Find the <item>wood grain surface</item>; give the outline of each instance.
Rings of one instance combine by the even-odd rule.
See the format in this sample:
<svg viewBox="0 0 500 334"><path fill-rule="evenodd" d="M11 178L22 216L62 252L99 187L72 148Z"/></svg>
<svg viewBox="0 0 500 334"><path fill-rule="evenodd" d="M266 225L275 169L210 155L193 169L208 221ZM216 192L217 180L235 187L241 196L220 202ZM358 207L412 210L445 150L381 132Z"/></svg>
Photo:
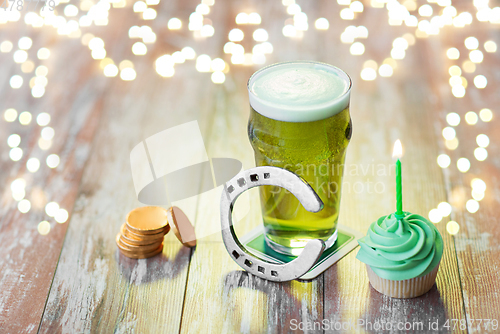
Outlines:
<svg viewBox="0 0 500 334"><path fill-rule="evenodd" d="M104 77L98 63L80 40L57 35L53 27L31 28L21 21L0 25L0 41L9 40L15 44L11 53L0 53L0 113L7 108L51 115L56 135L51 149L43 152L37 144L41 129L34 120L27 126L0 120L0 196L0 333L275 333L306 332L310 333L495 332L492 326L478 328L478 319L500 320L499 274L500 236L499 194L500 164L498 157L497 105L500 99L498 80L500 70L499 53L485 53L483 46L488 39L500 44L499 26L476 21L464 28L444 26L439 35L417 39L416 45L410 45L403 60L397 60L393 76L364 82L359 75L366 60L374 60L380 65L390 54L393 40L407 33L415 34L415 28L387 25L387 9L373 8L364 0L364 10L351 21L341 19L339 13L345 7L334 1L296 1L309 19L309 28L300 38L283 37L283 25L294 21L280 1L216 1L203 24L213 24L216 33L210 38L193 37L187 20L199 1L163 1L154 7L159 15L152 21L143 21L129 2L124 9L111 8L108 26L81 28L104 40L108 56L118 64L122 59L132 60L138 77L130 82ZM302 58L335 64L351 75L353 82L350 110L354 129L347 155L339 222L364 233L372 222L395 209L395 179L391 157L393 141L400 138L404 146L403 169L404 209L425 216L443 201L453 204L453 213L436 225L444 240L444 252L435 286L422 297L399 300L382 295L370 287L364 265L355 258L357 249L312 281L270 282L244 272L228 255L220 236L219 188L171 204L179 206L193 222L198 238L196 248L183 247L171 232L166 236L162 254L149 259L133 260L119 254L114 239L129 210L141 205L136 197L130 169L130 152L136 145L163 130L197 120L209 158L232 158L241 161L243 170L256 166L247 133L249 111L246 81L259 66L233 65L223 49L238 12L258 12L262 18L261 26L240 25L245 37L241 43L249 53L255 43L251 35L256 28L266 28L274 51L266 57L266 64ZM194 59L176 65L173 78L161 78L153 67L157 57L177 51L189 45L198 53L222 58L230 65L223 85L213 84L209 74L196 71ZM34 74L23 74L12 58L20 36L30 36L34 43L28 58L49 69L47 92L40 100L32 97L27 83ZM485 59L472 74L464 73L468 86L465 98L455 98L450 91L448 67L461 64L469 57L463 41L470 36L476 36ZM255 188L237 200L235 230L240 237L261 223L258 192ZM128 28L147 24L157 33L157 40L143 57L132 55ZM341 43L340 34L350 25L368 27L369 38L360 40L366 46L363 56L350 55L350 44ZM23 215L11 195L10 183L19 176L25 178L32 209ZM462 121L455 128L460 145L454 151L446 148L442 133L449 112L458 112ZM480 178L488 185L478 213L466 211L473 178ZM44 206L54 200L71 213L68 222L59 224L45 215ZM493 110L493 121L469 125L464 121L466 111L479 112L483 107ZM16 163L9 158L8 136L14 132L21 136L22 159ZM474 157L477 134L489 135L488 158L481 162ZM379 330L373 324L422 324L423 328ZM37 173L30 173L25 166L29 157L38 157L43 165ZM44 165L47 154L58 153L62 163L53 170ZM25 83L20 90L12 90L8 81L13 74L22 74ZM450 168L439 168L435 158L444 152L452 158ZM481 90L474 87L474 77L480 73L488 77L488 86ZM470 159L471 169L462 174L455 165L461 156ZM180 31L168 30L167 21L178 16L184 23ZM471 3L453 2L459 12L468 11L475 16L476 9ZM314 21L323 16L331 23L327 31L314 29ZM37 60L35 51L44 46L52 50L49 60ZM41 236L36 229L41 220L50 220L51 231ZM456 46L462 55L458 61L446 58L446 49ZM450 219L461 225L457 235L450 235L445 228ZM466 326L453 326L452 319L466 320ZM429 324L439 322L439 329L429 332ZM448 321L451 328L442 327Z"/></svg>

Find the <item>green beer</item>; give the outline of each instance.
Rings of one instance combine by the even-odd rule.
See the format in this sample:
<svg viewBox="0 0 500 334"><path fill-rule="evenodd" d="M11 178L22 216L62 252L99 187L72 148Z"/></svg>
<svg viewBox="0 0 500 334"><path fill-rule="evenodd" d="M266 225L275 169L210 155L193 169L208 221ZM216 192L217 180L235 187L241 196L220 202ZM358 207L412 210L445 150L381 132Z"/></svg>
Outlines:
<svg viewBox="0 0 500 334"><path fill-rule="evenodd" d="M310 184L324 203L324 209L317 213L311 213L304 209L295 196L283 188L272 186L260 186L260 197L267 244L276 251L297 256L310 239L323 239L328 247L334 244L337 236L336 231L339 213L340 195L346 150L351 137L352 129L349 108L350 79L344 72L333 66L312 62L292 62L272 65L257 72L249 79L249 86L251 110L248 128L249 139L254 149L256 165L281 167L297 174Z"/></svg>

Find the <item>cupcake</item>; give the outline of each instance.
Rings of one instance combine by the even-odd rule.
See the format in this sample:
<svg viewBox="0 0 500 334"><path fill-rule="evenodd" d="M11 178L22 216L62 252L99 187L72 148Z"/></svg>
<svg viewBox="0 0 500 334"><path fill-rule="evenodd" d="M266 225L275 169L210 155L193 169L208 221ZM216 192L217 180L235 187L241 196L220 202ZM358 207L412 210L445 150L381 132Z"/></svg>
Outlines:
<svg viewBox="0 0 500 334"><path fill-rule="evenodd" d="M441 235L433 224L420 215L404 212L404 217L399 219L393 214L379 218L376 222L372 223L366 236L358 240L360 248L356 258L366 264L367 271L370 283L374 289L388 296L398 298L411 298L419 296L430 290L435 281L443 251L443 243Z"/></svg>

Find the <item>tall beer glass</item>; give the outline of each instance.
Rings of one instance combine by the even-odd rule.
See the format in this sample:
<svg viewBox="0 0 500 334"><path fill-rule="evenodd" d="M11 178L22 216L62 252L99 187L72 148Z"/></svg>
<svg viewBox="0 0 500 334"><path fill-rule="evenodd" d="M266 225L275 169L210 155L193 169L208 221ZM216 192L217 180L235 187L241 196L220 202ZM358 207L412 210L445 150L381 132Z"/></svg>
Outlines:
<svg viewBox="0 0 500 334"><path fill-rule="evenodd" d="M351 80L345 72L336 67L324 63L305 61L295 61L275 64L264 68L253 74L248 82L249 97L251 110L248 128L249 138L255 152L256 165L281 167L297 174L310 184L324 203L324 209L316 214L305 210L293 194L280 187L268 186L260 187L260 197L267 245L276 251L289 255L298 255L309 240L318 238L324 240L327 247L331 247L337 239L337 229L345 155L352 131L352 125L349 110Z"/></svg>

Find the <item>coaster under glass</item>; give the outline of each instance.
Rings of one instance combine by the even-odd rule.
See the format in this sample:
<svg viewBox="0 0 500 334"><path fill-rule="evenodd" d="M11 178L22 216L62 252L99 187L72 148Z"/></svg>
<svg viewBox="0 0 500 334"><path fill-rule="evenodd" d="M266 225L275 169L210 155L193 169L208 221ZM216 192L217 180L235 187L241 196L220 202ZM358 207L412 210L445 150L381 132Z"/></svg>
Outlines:
<svg viewBox="0 0 500 334"><path fill-rule="evenodd" d="M312 267L310 271L299 278L307 281L313 279L319 275L346 255L351 251L358 246L357 240L364 235L360 232L343 225L338 224L337 229L337 240L333 245L325 250L316 264ZM247 250L256 256L269 262L278 264L287 263L295 259L296 256L282 254L272 249L266 242L263 224L241 237L240 241Z"/></svg>
<svg viewBox="0 0 500 334"><path fill-rule="evenodd" d="M281 245L275 242L268 238L267 234L264 233L265 241L268 247L272 249L274 251L285 255L292 256L299 256L303 249L303 247L301 248L292 248ZM336 229L336 231L332 234L332 236L325 241L325 249L328 249L333 246L337 239L338 234ZM307 242L304 242L304 248L306 243Z"/></svg>

